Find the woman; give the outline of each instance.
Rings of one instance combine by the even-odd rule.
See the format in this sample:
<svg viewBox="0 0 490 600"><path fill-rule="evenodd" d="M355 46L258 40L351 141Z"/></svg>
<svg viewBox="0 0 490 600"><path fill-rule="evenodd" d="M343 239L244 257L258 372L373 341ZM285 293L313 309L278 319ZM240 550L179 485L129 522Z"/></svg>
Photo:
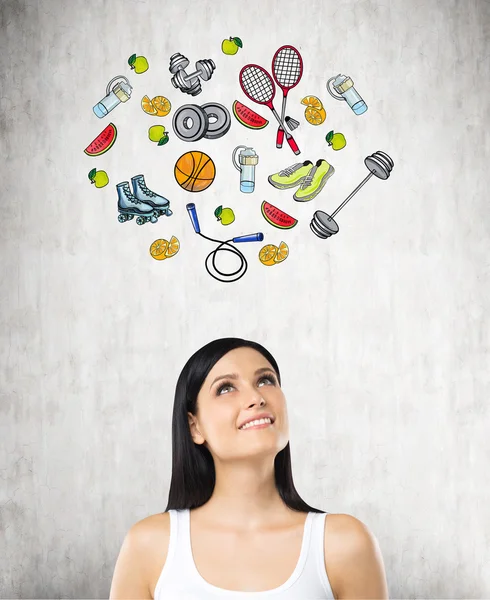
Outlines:
<svg viewBox="0 0 490 600"><path fill-rule="evenodd" d="M358 599L387 599L388 593L382 558L376 538L361 521L347 514L331 514L311 507L302 500L295 488L292 478L287 407L281 384L279 368L273 356L261 344L237 338L222 338L205 345L188 360L179 377L176 388L172 424L172 475L166 512L147 517L132 526L125 537L115 568L110 595L110 599L207 600L222 598L247 598L283 600Z"/></svg>

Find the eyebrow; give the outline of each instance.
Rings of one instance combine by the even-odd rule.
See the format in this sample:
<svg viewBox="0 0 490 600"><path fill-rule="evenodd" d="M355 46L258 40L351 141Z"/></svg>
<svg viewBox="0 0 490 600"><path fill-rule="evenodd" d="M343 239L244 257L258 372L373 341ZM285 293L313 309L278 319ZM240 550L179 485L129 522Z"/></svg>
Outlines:
<svg viewBox="0 0 490 600"><path fill-rule="evenodd" d="M218 381L222 379L231 379L235 380L239 378L239 375L235 373L231 373L231 374L222 375L215 378L213 382L211 383L210 388ZM255 371L255 375L266 372L270 372L277 376L274 370L269 367L263 367L261 368L260 368Z"/></svg>

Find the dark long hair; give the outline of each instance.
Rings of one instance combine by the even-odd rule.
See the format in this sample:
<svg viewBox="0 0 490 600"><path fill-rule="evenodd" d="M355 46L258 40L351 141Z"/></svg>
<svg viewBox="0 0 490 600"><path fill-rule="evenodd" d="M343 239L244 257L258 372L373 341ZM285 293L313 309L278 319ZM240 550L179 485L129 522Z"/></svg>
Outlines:
<svg viewBox="0 0 490 600"><path fill-rule="evenodd" d="M278 364L268 350L258 343L240 338L227 337L215 340L205 345L191 356L181 372L176 385L172 421L172 473L167 506L165 512L171 509L192 509L203 505L211 498L215 484L215 471L214 462L211 454L204 444L195 444L191 436L187 412L196 415L197 397L203 383L213 366L228 352L239 347L249 347L261 353L275 369L280 385L281 381ZM290 508L299 512L310 512L323 513L326 512L312 507L302 500L294 486L291 463L290 442L276 455L274 465L276 487L284 503Z"/></svg>

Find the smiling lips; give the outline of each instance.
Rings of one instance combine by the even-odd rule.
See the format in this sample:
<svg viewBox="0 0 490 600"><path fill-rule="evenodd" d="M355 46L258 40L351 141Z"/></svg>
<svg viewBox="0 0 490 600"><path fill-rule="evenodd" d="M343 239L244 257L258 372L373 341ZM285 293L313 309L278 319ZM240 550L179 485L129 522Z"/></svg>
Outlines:
<svg viewBox="0 0 490 600"><path fill-rule="evenodd" d="M258 419L247 423L241 427L240 426L239 430L255 429L265 428L268 427L272 425L272 420L269 418L265 418L261 419Z"/></svg>

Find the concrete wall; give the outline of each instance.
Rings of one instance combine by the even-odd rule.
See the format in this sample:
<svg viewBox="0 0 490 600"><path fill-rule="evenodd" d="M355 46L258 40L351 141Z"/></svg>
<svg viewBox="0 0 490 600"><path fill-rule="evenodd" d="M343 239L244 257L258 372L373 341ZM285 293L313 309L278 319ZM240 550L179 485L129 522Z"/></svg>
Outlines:
<svg viewBox="0 0 490 600"><path fill-rule="evenodd" d="M0 594L2 598L107 598L115 561L126 530L137 520L165 509L170 476L171 413L176 380L185 361L195 350L215 337L241 336L262 342L279 360L291 419L291 445L296 486L307 502L324 510L352 514L366 523L381 542L391 598L490 598L489 540L490 248L489 176L490 2L425 0L195 2L3 0L0 5L1 251L0 400ZM284 43L298 47L304 60L304 78L289 94L286 113L301 122L293 134L302 152L297 158L288 146L275 149L276 122L270 110L248 100L238 84L238 72L247 63L258 63L269 69L274 52ZM259 132L245 128L232 116L231 130L220 139L186 143L174 136L171 117L181 104L219 102L230 108L236 98L271 121ZM249 262L246 274L234 283L218 282L205 271L204 258L218 245L195 234L185 205L195 201L203 234L218 240L263 231L265 241L236 245ZM149 188L170 199L173 215L142 225L118 222L116 184L142 173ZM321 193L309 203L294 202L293 190L277 191L266 177L300 160L325 158L336 170ZM392 156L395 166L386 182L373 176L335 218L340 232L326 240L316 237L308 226L316 209L332 213L368 174L363 159L379 149ZM208 152L216 166L216 180L205 192L182 191L174 177L175 160L190 149ZM170 85L169 57L177 51L194 61L212 57L217 69L194 98ZM238 144L252 145L259 155L254 194L241 194L230 154ZM326 80L339 73L350 75L369 108L361 117L327 94ZM130 100L99 120L91 111L115 75L126 75L134 89ZM84 148L112 121L119 133L112 150L96 158L84 155ZM298 219L296 227L282 231L266 222L259 211L264 199ZM142 96L165 95L173 105L169 117L148 117L139 106ZM306 122L300 100L307 95L319 96L328 116L319 127ZM274 267L261 265L257 255L264 244L289 244L289 258ZM179 254L161 262L148 253L153 241L174 235L180 240ZM148 127L163 123L170 133L169 144L158 146L148 140ZM325 136L331 129L344 133L348 145L338 152L327 146ZM221 53L221 40L239 35L244 45L234 57ZM93 167L107 171L110 184L97 190L86 175ZM234 209L236 222L225 227L213 216L218 205ZM149 70L136 75L126 62L133 53L147 57ZM220 253L217 264L223 272L240 267L236 256ZM273 100L280 113L281 93Z"/></svg>

